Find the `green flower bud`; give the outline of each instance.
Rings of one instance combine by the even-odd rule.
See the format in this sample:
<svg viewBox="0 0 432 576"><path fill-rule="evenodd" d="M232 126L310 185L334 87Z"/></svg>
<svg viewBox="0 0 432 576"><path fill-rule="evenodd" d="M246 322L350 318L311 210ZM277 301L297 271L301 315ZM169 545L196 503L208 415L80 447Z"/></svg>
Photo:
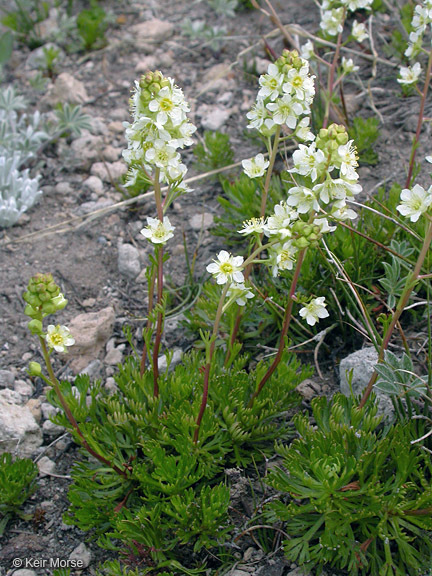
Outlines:
<svg viewBox="0 0 432 576"><path fill-rule="evenodd" d="M52 298L51 302L52 302L56 309L57 310L61 310L67 306L68 300L64 298L63 294L61 293L56 296L57 297Z"/></svg>
<svg viewBox="0 0 432 576"><path fill-rule="evenodd" d="M40 313L39 311L34 309L29 303L25 308L24 313L26 315L32 318L34 318L40 315Z"/></svg>
<svg viewBox="0 0 432 576"><path fill-rule="evenodd" d="M28 323L28 327L32 334L37 335L42 335L43 333L43 326L41 321L37 319L33 319Z"/></svg>
<svg viewBox="0 0 432 576"><path fill-rule="evenodd" d="M45 301L42 305L42 311L44 316L55 313L56 311L56 306L50 301L46 302Z"/></svg>
<svg viewBox="0 0 432 576"><path fill-rule="evenodd" d="M293 245L301 250L302 249L306 248L309 246L309 242L308 239L303 236L302 236L294 240L293 241Z"/></svg>
<svg viewBox="0 0 432 576"><path fill-rule="evenodd" d="M308 224L305 224L303 228L303 235L307 237L311 234L313 229L312 225Z"/></svg>
<svg viewBox="0 0 432 576"><path fill-rule="evenodd" d="M32 361L32 362L29 363L28 372L30 376L36 377L41 375L42 373L41 365L37 362Z"/></svg>

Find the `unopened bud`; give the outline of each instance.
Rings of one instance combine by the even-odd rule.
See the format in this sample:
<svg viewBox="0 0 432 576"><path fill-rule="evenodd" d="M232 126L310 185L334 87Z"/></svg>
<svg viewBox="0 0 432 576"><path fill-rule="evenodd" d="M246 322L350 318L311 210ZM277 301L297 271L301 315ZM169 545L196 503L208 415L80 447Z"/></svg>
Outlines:
<svg viewBox="0 0 432 576"><path fill-rule="evenodd" d="M42 373L41 365L37 362L32 361L32 362L29 363L28 372L30 376L36 377L41 375Z"/></svg>
<svg viewBox="0 0 432 576"><path fill-rule="evenodd" d="M33 319L28 323L28 327L32 334L37 335L42 335L43 331L43 327L41 321L37 319Z"/></svg>

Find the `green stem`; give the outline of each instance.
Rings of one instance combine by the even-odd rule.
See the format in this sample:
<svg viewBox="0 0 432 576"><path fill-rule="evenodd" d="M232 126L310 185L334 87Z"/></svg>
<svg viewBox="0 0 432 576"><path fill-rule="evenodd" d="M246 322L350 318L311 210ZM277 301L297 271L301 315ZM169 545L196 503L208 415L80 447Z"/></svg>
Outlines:
<svg viewBox="0 0 432 576"><path fill-rule="evenodd" d="M384 353L387 348L395 328L407 304L413 290L419 278L422 266L430 248L432 240L432 220L428 219L428 224L423 245L412 273L407 277L404 289L401 295L391 321L383 337L378 356L378 363L382 362L384 358ZM373 386L377 380L378 374L374 371L360 401L359 408L364 406L372 391Z"/></svg>
<svg viewBox="0 0 432 576"><path fill-rule="evenodd" d="M42 352L49 377L49 381L55 391L57 396L70 423L79 437L82 445L90 454L106 466L108 466L121 476L126 477L126 473L115 465L92 449L87 442L62 393L57 379L54 374L49 354L45 340L42 336L39 336Z"/></svg>
<svg viewBox="0 0 432 576"><path fill-rule="evenodd" d="M292 316L292 309L294 300L293 298L296 290L297 284L304 258L307 249L303 249L299 253L298 259L294 273L288 298L288 302L285 311L284 319L278 349L275 357L272 363L258 385L258 387L252 396L247 407L251 408L255 400L261 392L265 384L272 375L281 361L285 345L285 341L289 328Z"/></svg>
<svg viewBox="0 0 432 576"><path fill-rule="evenodd" d="M150 280L149 286L148 297L148 301L147 324L145 330L149 333L151 326L152 322L150 317L153 310L153 306L154 292L157 272L155 267ZM147 357L147 346L145 340L144 342L141 359L140 368L140 375L143 376L145 369Z"/></svg>
<svg viewBox="0 0 432 576"><path fill-rule="evenodd" d="M269 165L267 169L266 177L262 196L261 205L260 216L265 218L265 214L267 203L268 192L270 187L271 179L272 174L278 150L281 131L281 126L278 125L274 137L273 146L270 153L269 160Z"/></svg>
<svg viewBox="0 0 432 576"><path fill-rule="evenodd" d="M425 82L423 90L416 132L413 142L411 151L408 174L406 179L405 188L410 188L414 167L414 163L419 139L424 117L425 104L429 86L431 76L432 64L432 49L429 53L428 65L427 66Z"/></svg>
<svg viewBox="0 0 432 576"><path fill-rule="evenodd" d="M207 403L211 365L217 336L225 299L227 292L230 286L230 283L226 283L222 292L219 302L213 327L211 339L207 355L206 354L207 360L204 372L204 380L202 401L196 423L196 426L193 440L194 444L197 444L199 436L200 427Z"/></svg>

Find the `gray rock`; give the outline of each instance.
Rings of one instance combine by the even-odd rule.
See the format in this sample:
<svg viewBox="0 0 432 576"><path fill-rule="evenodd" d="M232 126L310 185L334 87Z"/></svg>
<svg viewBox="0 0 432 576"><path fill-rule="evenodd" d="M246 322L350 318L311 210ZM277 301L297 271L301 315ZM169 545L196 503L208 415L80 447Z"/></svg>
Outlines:
<svg viewBox="0 0 432 576"><path fill-rule="evenodd" d="M14 384L14 391L16 392L26 401L32 396L34 392L34 388L32 384L23 380L17 380Z"/></svg>
<svg viewBox="0 0 432 576"><path fill-rule="evenodd" d="M96 162L100 160L102 154L102 150L104 145L102 137L93 135L89 133L86 133L73 141L71 145L71 148L80 167L87 170Z"/></svg>
<svg viewBox="0 0 432 576"><path fill-rule="evenodd" d="M41 412L42 412L42 416L44 420L48 420L56 415L58 411L58 409L51 404L47 402L43 402L40 406Z"/></svg>
<svg viewBox="0 0 432 576"><path fill-rule="evenodd" d="M50 86L46 96L43 98L44 104L52 105L61 102L65 102L75 104L82 104L88 100L88 96L84 84L75 78L70 74L66 72L62 72L57 78L54 84Z"/></svg>
<svg viewBox="0 0 432 576"><path fill-rule="evenodd" d="M81 374L85 374L89 376L91 380L96 379L100 377L102 373L103 364L102 363L99 359L95 359L90 362L80 373Z"/></svg>
<svg viewBox="0 0 432 576"><path fill-rule="evenodd" d="M356 397L362 394L369 382L378 361L378 354L374 347L368 347L357 351L344 358L340 363L340 388L342 393L346 396L350 396L352 387L352 392ZM374 392L379 402L379 414L387 418L393 414L393 406L388 395L374 388ZM349 379L352 371L352 378L350 387Z"/></svg>
<svg viewBox="0 0 432 576"><path fill-rule="evenodd" d="M43 424L42 429L44 434L45 434L51 438L55 438L59 436L65 432L65 429L61 426L55 424L50 420L46 420Z"/></svg>
<svg viewBox="0 0 432 576"><path fill-rule="evenodd" d="M17 452L20 456L27 457L31 457L35 454L42 443L42 432L33 415L27 406L21 406L15 403L1 393L0 398L0 453L7 452ZM1 391L6 392L7 390Z"/></svg>
<svg viewBox="0 0 432 576"><path fill-rule="evenodd" d="M180 363L182 358L183 352L181 348L174 348L172 351L172 356L169 368L172 370L176 365ZM166 370L168 365L166 356L165 354L158 357L158 367L161 372Z"/></svg>
<svg viewBox="0 0 432 576"><path fill-rule="evenodd" d="M56 465L56 463L46 456L44 456L39 460L38 460L37 464L39 471L39 475L42 477L48 476L55 473Z"/></svg>
<svg viewBox="0 0 432 576"><path fill-rule="evenodd" d="M57 50L58 54L55 62L58 64L61 60L63 60L65 55L63 50L56 44L49 42L35 49L30 53L26 61L25 67L31 70L46 69L46 58L44 52L44 50L52 49Z"/></svg>
<svg viewBox="0 0 432 576"><path fill-rule="evenodd" d="M93 176L89 176L83 183L83 186L88 189L92 192L96 193L99 196L103 195L104 190L104 186L102 181L99 177L92 175Z"/></svg>
<svg viewBox="0 0 432 576"><path fill-rule="evenodd" d="M210 213L205 212L201 214L194 214L189 220L189 224L192 229L196 231L200 231L202 229L206 230L212 226L214 221L214 216Z"/></svg>
<svg viewBox="0 0 432 576"><path fill-rule="evenodd" d="M74 191L70 183L65 181L61 181L56 184L55 188L55 192L56 192L63 195L68 195L73 193Z"/></svg>
<svg viewBox="0 0 432 576"><path fill-rule="evenodd" d="M12 576L37 576L37 574L34 570L28 569L20 569L13 572Z"/></svg>
<svg viewBox="0 0 432 576"><path fill-rule="evenodd" d="M115 162L119 160L121 158L122 154L122 149L115 148L115 147L110 145L105 147L103 151L103 155L104 159L108 162Z"/></svg>
<svg viewBox="0 0 432 576"><path fill-rule="evenodd" d="M80 543L71 553L69 557L70 560L74 560L82 562L82 565L80 565L80 568L86 568L90 565L91 559L91 552L89 548L84 543Z"/></svg>
<svg viewBox="0 0 432 576"><path fill-rule="evenodd" d="M15 379L15 375L13 372L6 370L0 370L0 388L13 388L14 383Z"/></svg>
<svg viewBox="0 0 432 576"><path fill-rule="evenodd" d="M112 377L108 377L106 380L105 384L104 386L107 391L109 394L113 394L117 392L118 390L118 388L114 378Z"/></svg>
<svg viewBox="0 0 432 576"><path fill-rule="evenodd" d="M136 48L144 48L150 44L154 44L161 43L171 37L174 32L174 25L171 23L166 21L162 21L158 19L153 19L133 25L130 30L136 44Z"/></svg>
<svg viewBox="0 0 432 576"><path fill-rule="evenodd" d="M141 270L141 266L139 256L139 252L137 248L131 244L125 244L119 244L118 249L118 267L119 273L129 279L134 280L139 274Z"/></svg>
<svg viewBox="0 0 432 576"><path fill-rule="evenodd" d="M122 176L126 173L128 169L126 163L122 161L115 162L109 163L98 162L94 163L91 168L91 174L99 177L102 181L107 182L111 182L111 180L115 182L121 179Z"/></svg>
<svg viewBox="0 0 432 576"><path fill-rule="evenodd" d="M115 348L108 351L104 359L104 362L109 365L113 366L121 363L123 358L123 350L119 347Z"/></svg>
<svg viewBox="0 0 432 576"><path fill-rule="evenodd" d="M91 213L100 210L105 209L113 205L115 203L109 199L100 199L97 201L91 201L85 202L80 205L76 211L78 215L82 215Z"/></svg>

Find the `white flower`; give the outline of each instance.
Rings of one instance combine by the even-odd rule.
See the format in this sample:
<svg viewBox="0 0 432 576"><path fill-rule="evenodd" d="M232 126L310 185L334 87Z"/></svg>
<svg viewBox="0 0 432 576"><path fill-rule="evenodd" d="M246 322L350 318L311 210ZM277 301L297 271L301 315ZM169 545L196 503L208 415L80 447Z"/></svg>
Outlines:
<svg viewBox="0 0 432 576"><path fill-rule="evenodd" d="M180 89L174 87L171 79L171 85L161 89L154 99L149 102L149 110L152 112L157 113L156 119L156 123L162 126L166 124L169 118L174 126L177 126L187 119L185 112L189 112L189 108Z"/></svg>
<svg viewBox="0 0 432 576"><path fill-rule="evenodd" d="M313 77L309 76L309 65L303 65L299 70L292 68L288 71L287 78L287 82L284 83L282 88L285 93L294 94L297 99L301 101L304 101L309 104L312 102L315 92Z"/></svg>
<svg viewBox="0 0 432 576"><path fill-rule="evenodd" d="M259 81L261 88L258 93L258 97L263 99L268 97L270 100L274 100L279 97L282 82L283 80L283 75L279 71L275 64L270 63L268 67L268 74L262 75L260 76Z"/></svg>
<svg viewBox="0 0 432 576"><path fill-rule="evenodd" d="M318 195L320 200L325 204L327 204L333 200L345 200L347 197L351 198L362 191L362 186L354 182L347 181L341 178L333 179L328 175L326 179L323 183L318 184L313 187L313 191Z"/></svg>
<svg viewBox="0 0 432 576"><path fill-rule="evenodd" d="M314 46L311 40L309 40L303 45L302 45L300 49L301 57L307 60L311 59L314 55Z"/></svg>
<svg viewBox="0 0 432 576"><path fill-rule="evenodd" d="M358 166L356 149L352 139L344 145L338 146L338 157L339 155L338 163L340 163L340 170L341 176L345 179L352 181L358 180L358 175L355 169Z"/></svg>
<svg viewBox="0 0 432 576"><path fill-rule="evenodd" d="M294 152L293 155L294 168L288 171L311 177L312 182L316 181L321 171L325 166L325 157L323 151L315 148L317 143L313 142L308 146L299 143L299 149Z"/></svg>
<svg viewBox="0 0 432 576"><path fill-rule="evenodd" d="M71 346L75 343L75 341L71 334L69 329L65 326L55 325L49 325L47 329L47 334L45 335L45 339L49 348L53 349L57 352L67 352L66 347Z"/></svg>
<svg viewBox="0 0 432 576"><path fill-rule="evenodd" d="M239 306L245 306L248 299L254 298L254 294L250 290L250 289L245 286L244 283L233 283L230 287L227 293L227 297L233 298Z"/></svg>
<svg viewBox="0 0 432 576"><path fill-rule="evenodd" d="M412 222L417 222L420 216L427 211L432 204L432 185L427 191L420 185L416 184L412 189L403 189L401 193L401 204L397 206L397 210L404 216L409 217Z"/></svg>
<svg viewBox="0 0 432 576"><path fill-rule="evenodd" d="M344 57L342 57L342 70L344 74L348 74L355 71L359 70L359 67L354 65L354 63L352 59L348 59Z"/></svg>
<svg viewBox="0 0 432 576"><path fill-rule="evenodd" d="M251 129L254 128L259 130L263 125L265 120L269 117L269 113L265 106L264 100L259 98L253 106L251 110L245 115L250 121L247 128Z"/></svg>
<svg viewBox="0 0 432 576"><path fill-rule="evenodd" d="M295 130L298 118L304 112L303 106L298 102L294 101L290 95L286 94L275 101L267 104L267 109L273 112L273 122L278 125L286 124L290 129Z"/></svg>
<svg viewBox="0 0 432 576"><path fill-rule="evenodd" d="M326 10L322 13L320 26L322 30L326 33L331 36L335 36L343 31L343 26L342 22L345 8L341 7L336 9Z"/></svg>
<svg viewBox="0 0 432 576"><path fill-rule="evenodd" d="M300 309L299 313L301 317L305 319L310 326L314 326L320 319L328 317L330 315L326 309L325 297L319 297L314 299L308 304L304 307Z"/></svg>
<svg viewBox="0 0 432 576"><path fill-rule="evenodd" d="M352 12L354 12L360 9L370 9L371 5L373 2L373 0L340 0L343 5L347 6L348 10Z"/></svg>
<svg viewBox="0 0 432 576"><path fill-rule="evenodd" d="M353 210L348 207L344 199L338 201L334 203L333 208L331 213L331 217L336 220L344 221L348 219L353 220L357 217L357 213Z"/></svg>
<svg viewBox="0 0 432 576"><path fill-rule="evenodd" d="M141 229L141 234L145 237L151 242L155 244L162 244L166 242L174 236L173 232L175 228L171 224L168 217L164 218L163 223L158 219L150 217L147 217L148 227Z"/></svg>
<svg viewBox="0 0 432 576"><path fill-rule="evenodd" d="M368 38L368 34L366 30L365 25L364 23L359 23L358 21L354 20L352 28L352 35L357 42L363 42L364 40Z"/></svg>
<svg viewBox="0 0 432 576"><path fill-rule="evenodd" d="M281 271L288 270L292 270L295 262L295 256L298 250L293 244L291 240L288 240L282 244L277 244L271 247L269 251L269 259L272 265L272 273L273 277L277 277Z"/></svg>
<svg viewBox="0 0 432 576"><path fill-rule="evenodd" d="M170 146L162 139L158 139L146 150L145 154L145 158L146 162L153 164L157 167L164 169L170 165L174 165L178 163L180 156L176 151L174 147Z"/></svg>
<svg viewBox="0 0 432 576"><path fill-rule="evenodd" d="M316 138L310 129L310 117L306 116L300 120L297 125L295 132L295 136L300 140L307 141L312 141Z"/></svg>
<svg viewBox="0 0 432 576"><path fill-rule="evenodd" d="M320 207L314 192L308 188L304 186L300 186L298 187L294 187L289 190L289 195L287 199L287 204L290 206L296 207L297 212L300 214L305 214L313 210L318 211Z"/></svg>
<svg viewBox="0 0 432 576"><path fill-rule="evenodd" d="M416 62L413 66L403 67L400 68L400 78L397 79L397 82L404 85L408 85L416 83L418 80L422 71L420 63Z"/></svg>
<svg viewBox="0 0 432 576"><path fill-rule="evenodd" d="M422 34L415 31L410 33L408 47L405 52L405 56L411 59L415 57L419 54L422 49L422 41L423 39Z"/></svg>
<svg viewBox="0 0 432 576"><path fill-rule="evenodd" d="M282 240L292 235L291 229L291 225L298 217L298 213L287 205L284 201L279 204L275 205L274 210L274 214L268 218L267 224L265 228L265 232L267 236L278 234Z"/></svg>
<svg viewBox="0 0 432 576"><path fill-rule="evenodd" d="M217 256L217 260L213 260L213 262L207 266L206 270L216 278L217 284L224 284L228 282L244 283L244 277L242 272L243 256L232 256L226 250L221 250Z"/></svg>
<svg viewBox="0 0 432 576"><path fill-rule="evenodd" d="M313 224L319 227L320 229L320 233L321 235L327 233L335 231L337 227L335 226L329 226L329 224L327 218L320 217L313 220Z"/></svg>
<svg viewBox="0 0 432 576"><path fill-rule="evenodd" d="M251 159L247 159L242 161L242 165L245 173L249 178L255 178L260 177L264 175L266 170L269 165L269 161L264 159L264 154L260 153Z"/></svg>
<svg viewBox="0 0 432 576"><path fill-rule="evenodd" d="M243 228L237 232L245 235L254 234L262 234L266 228L266 222L263 216L259 218L253 218L249 220L243 222Z"/></svg>

